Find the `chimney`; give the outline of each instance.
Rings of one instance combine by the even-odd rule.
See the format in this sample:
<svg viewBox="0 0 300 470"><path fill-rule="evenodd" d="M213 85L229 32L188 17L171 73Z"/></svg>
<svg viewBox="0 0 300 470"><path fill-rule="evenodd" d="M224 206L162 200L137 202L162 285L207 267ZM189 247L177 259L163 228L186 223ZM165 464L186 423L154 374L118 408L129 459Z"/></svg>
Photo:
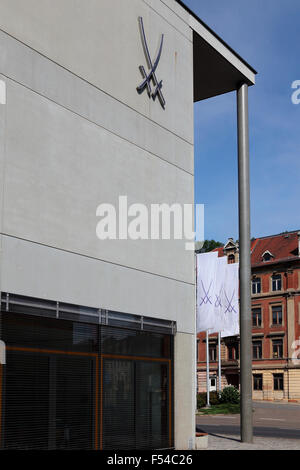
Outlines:
<svg viewBox="0 0 300 470"><path fill-rule="evenodd" d="M300 257L300 230L298 233L298 257Z"/></svg>

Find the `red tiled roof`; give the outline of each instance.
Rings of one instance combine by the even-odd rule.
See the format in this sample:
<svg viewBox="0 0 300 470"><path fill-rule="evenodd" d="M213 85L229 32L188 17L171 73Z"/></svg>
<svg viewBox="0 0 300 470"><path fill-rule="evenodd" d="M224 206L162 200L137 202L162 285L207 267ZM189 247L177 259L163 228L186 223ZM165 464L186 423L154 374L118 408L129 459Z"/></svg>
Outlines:
<svg viewBox="0 0 300 470"><path fill-rule="evenodd" d="M225 256L224 253L224 247L217 247L219 248L215 248L215 249L211 251L216 252L218 252L218 257L222 257Z"/></svg>
<svg viewBox="0 0 300 470"><path fill-rule="evenodd" d="M266 265L291 259L299 259L298 250L298 231L296 231L254 239L251 242L251 262L252 266ZM267 251L270 252L273 256L270 261L263 261L262 255ZM218 252L218 257L224 257L224 247L214 248L213 252Z"/></svg>
<svg viewBox="0 0 300 470"><path fill-rule="evenodd" d="M265 265L274 263L286 260L298 258L298 231L292 232L275 235L262 238L256 239L252 245L251 264L256 266L259 265ZM265 261L264 263L262 256L266 251L270 252L273 256L270 261Z"/></svg>

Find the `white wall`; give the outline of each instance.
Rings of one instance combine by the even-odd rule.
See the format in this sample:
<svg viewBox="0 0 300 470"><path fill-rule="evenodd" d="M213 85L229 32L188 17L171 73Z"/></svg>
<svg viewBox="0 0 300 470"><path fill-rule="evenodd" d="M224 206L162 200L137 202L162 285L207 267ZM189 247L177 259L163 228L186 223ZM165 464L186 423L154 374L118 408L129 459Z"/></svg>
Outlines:
<svg viewBox="0 0 300 470"><path fill-rule="evenodd" d="M129 202L154 203L194 203L193 130L193 48L187 13L174 0L63 0L0 0L0 79L4 80L7 88L7 103L0 106L0 289L7 292L177 321L178 334L175 340L175 439L177 448L187 448L194 435L195 318L194 309L194 254L186 251L183 241L116 241L100 242L96 237L96 208L102 202L117 204L119 195L127 195ZM166 107L164 111L158 101L149 100L146 92L139 96L136 89L142 79L138 66L146 64L138 26L138 16L143 16L151 54L155 57L161 33L165 35L164 49L157 73L162 80Z"/></svg>
<svg viewBox="0 0 300 470"><path fill-rule="evenodd" d="M193 125L192 106L193 94L192 55L192 32L184 21L161 1L123 0L90 0L86 2L79 0L25 0L0 0L0 29L8 33L95 86L188 141L193 143ZM142 79L138 66L146 64L138 26L138 16L143 16L150 49L154 57L157 50L161 33L165 33L165 42L162 59L157 72L159 77L165 81L163 90L167 103L166 111L162 112L159 105L150 101L145 94L140 98L135 89Z"/></svg>
<svg viewBox="0 0 300 470"><path fill-rule="evenodd" d="M165 277L182 284L178 290L189 289L194 284L193 253L185 251L182 241L99 241L96 237L96 207L103 202L117 204L119 195L128 195L128 202L157 203L193 203L193 144L192 55L191 34L184 21L176 14L162 2L120 1L115 0L113 9L110 1L81 3L75 1L55 2L30 0L26 2L0 0L1 11L0 26L5 32L0 32L0 71L7 88L7 105L1 105L0 118L1 143L0 156L3 202L0 216L1 232L5 235L18 238L114 264L151 274ZM146 92L141 96L136 93L136 86L140 81L138 66L145 63L137 21L139 15L143 15L150 42L157 44L161 31L165 34L164 52L158 72L164 83L163 91L167 102L166 110L162 109L158 101L149 100ZM121 74L114 83L117 68ZM171 311L165 311L164 317L169 317ZM152 291L149 283L143 288ZM141 307L138 303L134 310L139 311Z"/></svg>

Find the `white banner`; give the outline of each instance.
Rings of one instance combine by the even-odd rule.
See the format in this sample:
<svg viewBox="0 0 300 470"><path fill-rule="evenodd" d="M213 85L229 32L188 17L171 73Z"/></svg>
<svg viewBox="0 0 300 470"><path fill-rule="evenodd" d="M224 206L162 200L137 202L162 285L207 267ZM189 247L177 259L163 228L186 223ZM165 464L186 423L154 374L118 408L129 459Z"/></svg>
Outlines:
<svg viewBox="0 0 300 470"><path fill-rule="evenodd" d="M221 331L221 338L239 335L240 331L239 324L239 263L228 264L225 272L224 287L222 298L222 307L223 319Z"/></svg>
<svg viewBox="0 0 300 470"><path fill-rule="evenodd" d="M227 257L218 258L217 252L211 252L197 255L197 332L209 331L209 333L220 332L222 337L234 336L239 334L239 267L238 263L227 265Z"/></svg>
<svg viewBox="0 0 300 470"><path fill-rule="evenodd" d="M226 276L226 272L228 265L227 257L226 256L218 258L216 266L215 275L215 291L214 314L214 323L213 332L221 332L223 328L224 320L223 304L224 302L223 298L224 296L224 281Z"/></svg>
<svg viewBox="0 0 300 470"><path fill-rule="evenodd" d="M216 266L218 258L218 252L209 252L211 253L197 254L197 327L197 332L207 331L213 329L215 324L214 320L215 290L215 280Z"/></svg>

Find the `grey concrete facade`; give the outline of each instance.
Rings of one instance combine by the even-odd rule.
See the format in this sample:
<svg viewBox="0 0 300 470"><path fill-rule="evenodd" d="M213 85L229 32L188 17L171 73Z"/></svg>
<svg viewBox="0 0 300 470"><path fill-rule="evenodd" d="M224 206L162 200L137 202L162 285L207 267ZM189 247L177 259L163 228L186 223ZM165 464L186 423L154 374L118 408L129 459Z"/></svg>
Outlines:
<svg viewBox="0 0 300 470"><path fill-rule="evenodd" d="M185 250L184 241L141 240L101 241L96 237L96 207L102 203L118 204L119 195L126 195L129 203L175 203L186 204L194 202L193 104L194 100L193 43L193 30L200 34L234 67L252 81L251 71L174 0L92 0L85 2L78 0L0 0L0 78L6 85L6 104L0 104L0 230L1 236L0 291L176 321L178 333L175 340L175 446L181 450L194 446L195 424L195 307L194 254ZM141 81L139 65L146 65L138 24L138 16L143 16L150 51L155 56L160 36L164 32L165 40L158 73L163 82L166 110L162 109L158 100L149 99L146 92L139 95L135 89Z"/></svg>
<svg viewBox="0 0 300 470"><path fill-rule="evenodd" d="M195 323L194 318L194 284L193 253L185 250L183 241L100 241L96 236L96 208L101 203L117 204L119 195L126 195L129 203L193 203L193 47L191 30L181 18L162 2L131 0L104 1L81 2L67 0L63 2L43 1L1 1L0 38L0 79L6 83L6 104L0 106L1 158L1 291L177 321L178 334L184 337L185 365L180 351L175 362L175 377L179 378L181 368L190 363L184 382L177 387L180 400L176 414L176 447L187 448L194 436L193 360ZM145 62L138 24L138 16L143 16L151 50L155 52L161 32L165 33L165 43L159 73L165 82L163 90L167 105L164 111L158 101L149 100L146 92L140 96L135 89L142 79L138 67ZM185 414L179 413L184 400Z"/></svg>

